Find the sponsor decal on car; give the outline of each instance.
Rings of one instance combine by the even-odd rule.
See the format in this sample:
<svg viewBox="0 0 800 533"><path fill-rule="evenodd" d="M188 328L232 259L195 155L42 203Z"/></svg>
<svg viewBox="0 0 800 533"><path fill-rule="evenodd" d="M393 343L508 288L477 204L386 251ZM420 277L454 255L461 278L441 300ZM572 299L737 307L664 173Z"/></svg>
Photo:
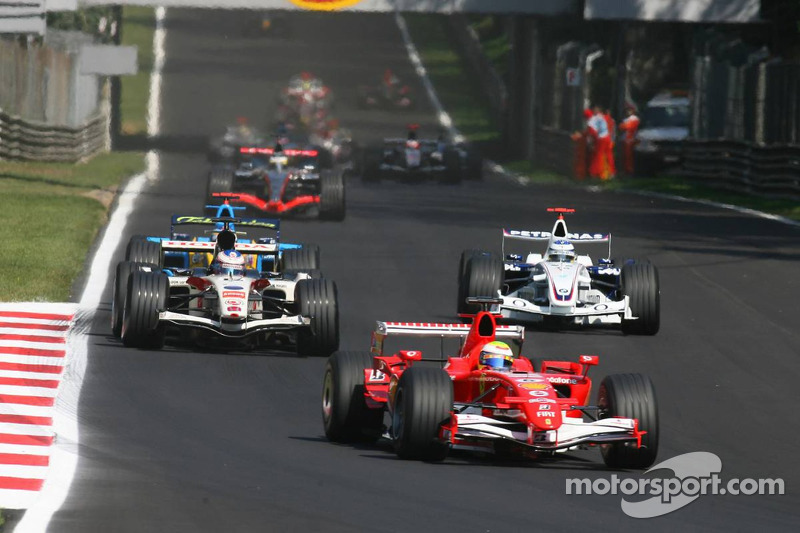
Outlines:
<svg viewBox="0 0 800 533"><path fill-rule="evenodd" d="M520 387L527 390L542 390L547 388L549 386L545 383L522 383L521 382Z"/></svg>
<svg viewBox="0 0 800 533"><path fill-rule="evenodd" d="M223 287L225 288L223 289L234 290L243 290L243 287L234 285L227 285Z"/></svg>
<svg viewBox="0 0 800 533"><path fill-rule="evenodd" d="M550 383L561 384L575 384L579 383L577 379L558 377L548 377L547 379Z"/></svg>
<svg viewBox="0 0 800 533"><path fill-rule="evenodd" d="M225 299L232 298L238 298L242 299L246 297L246 293L242 291L223 291L222 297Z"/></svg>
<svg viewBox="0 0 800 533"><path fill-rule="evenodd" d="M241 312L242 310L242 308L238 306L228 306L227 309L227 311L232 312Z"/></svg>

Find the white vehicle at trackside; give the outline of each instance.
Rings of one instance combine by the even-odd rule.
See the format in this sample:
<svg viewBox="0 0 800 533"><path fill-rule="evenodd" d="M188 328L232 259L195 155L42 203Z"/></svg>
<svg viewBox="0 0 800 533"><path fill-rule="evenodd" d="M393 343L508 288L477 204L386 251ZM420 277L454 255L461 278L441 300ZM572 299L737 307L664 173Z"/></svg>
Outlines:
<svg viewBox="0 0 800 533"><path fill-rule="evenodd" d="M619 326L625 333L651 335L657 334L660 323L660 292L657 268L649 262L626 261L618 265L609 259L600 259L596 266L589 255L576 255L575 245L587 243L609 243L609 257L611 234L593 233L569 233L563 214L559 214L552 231L503 230L503 260L491 253L478 250L467 250L462 254L459 275L458 310L460 314L473 314L476 310L466 302L467 298L486 297L500 295L503 301L497 310L507 321L515 323L543 322L550 327L577 325L596 325ZM545 253L505 254L506 239L522 241L547 241ZM570 209L551 209L560 213L575 211Z"/></svg>

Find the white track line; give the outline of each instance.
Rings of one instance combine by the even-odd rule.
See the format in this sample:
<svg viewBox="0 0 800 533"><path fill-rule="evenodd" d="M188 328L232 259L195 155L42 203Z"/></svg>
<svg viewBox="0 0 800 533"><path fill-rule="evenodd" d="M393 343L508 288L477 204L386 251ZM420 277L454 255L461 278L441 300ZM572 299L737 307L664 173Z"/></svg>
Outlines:
<svg viewBox="0 0 800 533"><path fill-rule="evenodd" d="M464 142L465 138L458 130L455 126L450 116L444 109L434 87L427 74L427 71L411 38L405 20L399 11L395 13L395 20L402 37L410 61L414 67L417 74L420 78L431 102L436 112L437 118L441 126L447 130L449 135L453 141L457 143Z"/></svg>
<svg viewBox="0 0 800 533"><path fill-rule="evenodd" d="M118 197L116 205L91 264L87 284L81 297L75 323L68 339L67 349L70 355L56 402L53 428L57 436L56 443L52 446L49 470L44 486L15 529L15 533L45 533L54 513L59 510L65 501L76 472L79 455L79 421L78 409L80 394L87 363L89 339L88 334L96 310L101 302L103 291L109 280L111 262L135 203L143 189L147 186L148 177L154 179L158 175L159 165L158 154L151 150L146 157L147 171L131 178ZM165 8L159 6L156 10L156 28L153 41L154 55L154 67L151 73L148 109L148 138L156 137L160 132L161 110L162 72L164 66L166 33L164 22L167 13ZM40 361L45 358L28 358Z"/></svg>

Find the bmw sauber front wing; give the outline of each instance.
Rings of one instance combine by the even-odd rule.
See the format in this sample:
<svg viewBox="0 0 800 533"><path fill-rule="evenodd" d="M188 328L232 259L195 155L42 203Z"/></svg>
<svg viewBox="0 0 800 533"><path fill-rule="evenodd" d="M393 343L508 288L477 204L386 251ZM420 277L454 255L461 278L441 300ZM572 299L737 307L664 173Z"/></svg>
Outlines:
<svg viewBox="0 0 800 533"><path fill-rule="evenodd" d="M587 302L579 306L564 306L538 305L526 299L511 295L512 296L501 296L504 302L499 305L499 311L503 318L521 322L532 322L544 316L562 317L575 319L575 323L585 325L612 324L620 324L623 319L628 320L635 319L630 310L629 297L625 296L623 300L592 303Z"/></svg>

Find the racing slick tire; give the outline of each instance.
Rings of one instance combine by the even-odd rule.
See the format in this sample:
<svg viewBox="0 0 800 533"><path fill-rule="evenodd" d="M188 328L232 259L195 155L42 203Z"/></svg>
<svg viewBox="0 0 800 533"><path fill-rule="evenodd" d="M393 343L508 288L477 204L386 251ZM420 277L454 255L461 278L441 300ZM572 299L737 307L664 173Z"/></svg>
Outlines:
<svg viewBox="0 0 800 533"><path fill-rule="evenodd" d="M346 213L346 204L344 180L342 174L337 172L322 172L320 179L320 191L319 218L325 220L340 221L344 220Z"/></svg>
<svg viewBox="0 0 800 533"><path fill-rule="evenodd" d="M299 315L311 318L310 328L302 328L298 331L297 340L297 350L299 355L322 357L328 357L339 348L339 317L336 286L333 281L325 279L300 280L295 286L295 299Z"/></svg>
<svg viewBox="0 0 800 533"><path fill-rule="evenodd" d="M128 294L127 288L129 278L132 272L146 270L158 271L159 267L153 264L122 261L117 264L114 283L112 290L111 325L113 335L118 338L121 334L123 317Z"/></svg>
<svg viewBox="0 0 800 533"><path fill-rule="evenodd" d="M124 345L130 347L157 349L163 348L165 336L165 325L159 322L158 314L160 310L166 309L169 293L169 284L168 277L163 272L155 272L133 271L130 276L128 282L128 294L122 321L121 336Z"/></svg>
<svg viewBox="0 0 800 533"><path fill-rule="evenodd" d="M130 239L126 249L125 260L138 263L146 263L161 266L163 263L163 256L160 243L147 240L145 236L135 235Z"/></svg>
<svg viewBox="0 0 800 533"><path fill-rule="evenodd" d="M457 150L448 147L443 154L443 162L445 167L444 176L444 182L450 184L457 184L461 182L462 177L460 156Z"/></svg>
<svg viewBox="0 0 800 533"><path fill-rule="evenodd" d="M637 448L634 444L627 442L610 443L601 445L601 450L605 464L613 468L629 468L642 469L651 466L655 461L658 452L659 434L659 423L657 403L654 387L650 378L641 374L628 373L624 374L612 374L605 377L600 386L598 393L599 418L621 417L637 419L639 423L638 430L647 432L641 437L641 447Z"/></svg>
<svg viewBox="0 0 800 533"><path fill-rule="evenodd" d="M465 279L465 275L467 271L467 267L469 262L473 257L481 255L489 255L488 253L477 249L469 249L463 251L460 257L458 272L458 277L457 312L458 314L467 313L467 305L465 301L467 285Z"/></svg>
<svg viewBox="0 0 800 533"><path fill-rule="evenodd" d="M384 409L370 409L365 402L364 370L372 367L373 356L368 352L360 351L337 351L329 357L326 366L322 392L322 411L325 433L328 439L334 442L348 442L361 441L374 442L382 434Z"/></svg>
<svg viewBox="0 0 800 533"><path fill-rule="evenodd" d="M622 293L629 297L629 303L632 314L638 319L622 321L622 331L627 334L646 335L654 335L659 331L660 323L660 292L658 271L655 266L648 262L636 262L622 265L621 278Z"/></svg>
<svg viewBox="0 0 800 533"><path fill-rule="evenodd" d="M463 294L463 314L477 314L480 309L479 305L472 305L466 304L466 297L497 297L498 293L502 287L504 269L502 261L494 255L488 255L478 255L471 258L467 263L466 270L462 278Z"/></svg>
<svg viewBox="0 0 800 533"><path fill-rule="evenodd" d="M282 271L307 272L320 269L320 249L318 245L311 244L307 244L299 248L285 250L282 255Z"/></svg>
<svg viewBox="0 0 800 533"><path fill-rule="evenodd" d="M210 199L214 198L214 194L219 193L229 193L233 191L234 175L232 169L225 167L217 167L219 168L214 168L210 171L207 184L207 197Z"/></svg>
<svg viewBox="0 0 800 533"><path fill-rule="evenodd" d="M449 375L442 369L430 367L414 366L403 372L398 384L394 399L392 419L392 439L395 451L402 459L419 459L427 461L441 461L445 459L449 450L449 443L438 440L441 425L449 421L451 411L453 407L453 385Z"/></svg>

